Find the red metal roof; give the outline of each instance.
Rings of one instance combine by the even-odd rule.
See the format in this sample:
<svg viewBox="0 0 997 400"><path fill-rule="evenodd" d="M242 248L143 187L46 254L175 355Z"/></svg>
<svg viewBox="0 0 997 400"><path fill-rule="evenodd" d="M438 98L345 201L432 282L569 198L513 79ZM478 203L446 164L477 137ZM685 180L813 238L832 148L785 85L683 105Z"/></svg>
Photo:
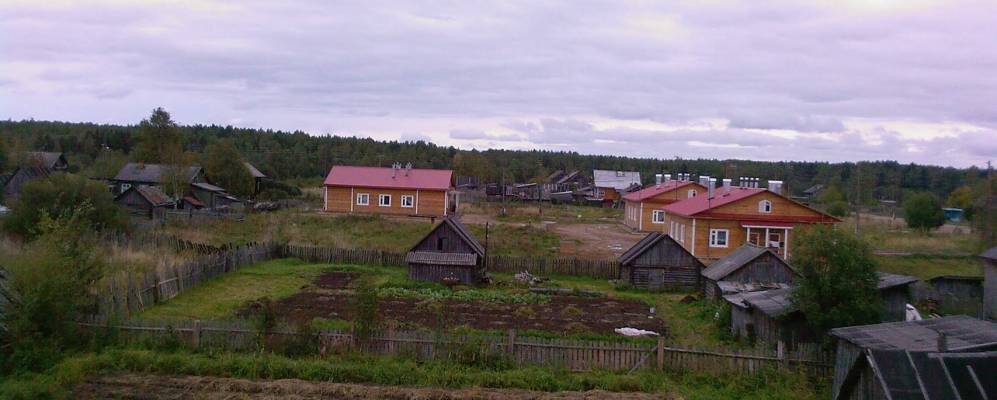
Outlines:
<svg viewBox="0 0 997 400"><path fill-rule="evenodd" d="M656 185L650 186L641 190L629 193L623 196L623 200L634 201L641 201L670 191L694 183L689 181L680 181L674 180L660 186Z"/></svg>
<svg viewBox="0 0 997 400"><path fill-rule="evenodd" d="M420 169L407 170L403 168L395 170L391 168L347 166L333 166L323 184L330 186L365 187L382 188L432 190L448 190L451 186L452 170Z"/></svg>
<svg viewBox="0 0 997 400"><path fill-rule="evenodd" d="M698 196L667 205L663 209L668 213L673 213L685 216L691 216L701 212L743 199L759 193L765 192L768 189L758 188L748 188L732 187L730 193L725 195L721 194L723 189L721 188L716 189L717 195L711 199L704 193L698 195Z"/></svg>

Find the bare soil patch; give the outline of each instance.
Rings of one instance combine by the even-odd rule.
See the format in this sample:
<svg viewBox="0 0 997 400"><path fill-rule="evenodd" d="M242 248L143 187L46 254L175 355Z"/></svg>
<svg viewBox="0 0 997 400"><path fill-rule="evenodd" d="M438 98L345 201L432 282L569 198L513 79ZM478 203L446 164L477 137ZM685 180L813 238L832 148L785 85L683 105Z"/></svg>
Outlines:
<svg viewBox="0 0 997 400"><path fill-rule="evenodd" d="M351 284L359 278L361 274L352 272L341 272L338 271L334 272L328 272L323 274L316 279L315 284L318 287L322 289L347 289L352 287Z"/></svg>
<svg viewBox="0 0 997 400"><path fill-rule="evenodd" d="M675 396L638 393L617 393L601 391L573 392L543 392L513 389L492 389L484 388L450 389L403 387L311 382L293 379L256 381L241 379L192 376L166 376L127 374L93 378L75 388L73 397L79 399L131 399L135 400L182 399L288 399L295 400L318 399L386 399L433 400L469 399L486 400L548 400L633 399L640 400L677 398Z"/></svg>
<svg viewBox="0 0 997 400"><path fill-rule="evenodd" d="M645 236L647 234L634 232L621 224L551 224L548 228L561 238L561 247L560 251L562 255L583 258L606 259L615 259Z"/></svg>
<svg viewBox="0 0 997 400"><path fill-rule="evenodd" d="M462 301L446 300L435 302L405 297L391 297L382 299L379 310L385 320L396 321L403 325L427 328L450 328L463 326L484 330L536 330L562 334L587 333L614 334L614 328L631 327L665 334L666 327L663 320L651 314L649 306L639 301L611 298L597 298L574 296L552 296L545 304L509 304L479 301ZM324 290L328 287L345 287L344 281L356 279L358 274L349 275L341 272L328 272L316 279L317 287L310 287L277 303L277 314L295 322L307 322L317 318L352 320L354 294L347 290ZM248 310L244 309L240 313L244 315Z"/></svg>

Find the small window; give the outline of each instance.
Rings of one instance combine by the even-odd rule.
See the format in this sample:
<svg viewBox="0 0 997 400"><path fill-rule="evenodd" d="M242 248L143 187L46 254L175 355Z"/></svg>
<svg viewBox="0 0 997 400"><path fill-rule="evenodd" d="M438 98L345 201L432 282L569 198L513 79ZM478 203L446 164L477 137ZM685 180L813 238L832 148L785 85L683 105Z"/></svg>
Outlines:
<svg viewBox="0 0 997 400"><path fill-rule="evenodd" d="M126 183L122 183L120 188L120 192L123 193L128 190L131 186L131 184Z"/></svg>
<svg viewBox="0 0 997 400"><path fill-rule="evenodd" d="M720 247L724 248L728 247L728 241L729 231L725 229L710 229L710 236L709 247Z"/></svg>
<svg viewBox="0 0 997 400"><path fill-rule="evenodd" d="M369 205L369 201L370 195L367 193L358 193L356 197L356 205L364 206L368 206Z"/></svg>
<svg viewBox="0 0 997 400"><path fill-rule="evenodd" d="M652 223L660 224L664 223L665 219L665 212L662 210L653 210L652 213Z"/></svg>
<svg viewBox="0 0 997 400"><path fill-rule="evenodd" d="M688 191L687 198L692 198L697 196L697 192L695 189L691 189L689 190Z"/></svg>
<svg viewBox="0 0 997 400"><path fill-rule="evenodd" d="M679 241L682 243L684 243L684 239L685 225L683 224L684 225L680 225L679 232Z"/></svg>
<svg viewBox="0 0 997 400"><path fill-rule="evenodd" d="M380 194L379 197L379 206L384 207L390 207L391 205L391 195L384 194Z"/></svg>
<svg viewBox="0 0 997 400"><path fill-rule="evenodd" d="M414 207L414 196L410 195L403 195L400 199L401 203L401 207L407 208L411 208Z"/></svg>
<svg viewBox="0 0 997 400"><path fill-rule="evenodd" d="M446 242L446 237L438 237L437 240L436 247L437 251L444 251L446 246L447 240Z"/></svg>
<svg viewBox="0 0 997 400"><path fill-rule="evenodd" d="M758 203L758 208L759 212L764 213L771 213L772 209L772 203L768 200L763 200Z"/></svg>

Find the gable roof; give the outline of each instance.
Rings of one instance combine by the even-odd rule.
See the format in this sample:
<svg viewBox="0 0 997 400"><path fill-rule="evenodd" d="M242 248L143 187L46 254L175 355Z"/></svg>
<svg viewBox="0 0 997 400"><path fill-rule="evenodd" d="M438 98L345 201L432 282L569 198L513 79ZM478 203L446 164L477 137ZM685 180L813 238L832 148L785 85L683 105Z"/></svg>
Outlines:
<svg viewBox="0 0 997 400"><path fill-rule="evenodd" d="M825 187L821 184L816 184L803 191L804 194L811 195L815 194L820 191Z"/></svg>
<svg viewBox="0 0 997 400"><path fill-rule="evenodd" d="M203 182L196 182L191 184L191 186L204 190L212 192L224 192L224 189L215 185Z"/></svg>
<svg viewBox="0 0 997 400"><path fill-rule="evenodd" d="M332 186L365 187L407 189L434 190L447 190L451 187L452 175L452 170L422 169L410 169L407 174L405 168L398 169L377 167L339 166L334 166L330 171L325 180L323 185Z"/></svg>
<svg viewBox="0 0 997 400"><path fill-rule="evenodd" d="M911 276L887 273L885 272L876 272L878 276L879 280L877 285L877 289L881 290L904 285L907 285L918 281L919 279Z"/></svg>
<svg viewBox="0 0 997 400"><path fill-rule="evenodd" d="M659 185L652 185L637 191L631 192L623 196L624 199L630 201L640 201L690 185L694 184L694 182L688 181L682 181L672 180L665 184Z"/></svg>
<svg viewBox="0 0 997 400"><path fill-rule="evenodd" d="M5 195L13 197L19 196L19 195L24 184L35 179L45 179L55 172L51 168L36 166L25 166L17 169L7 180L4 184L3 189Z"/></svg>
<svg viewBox="0 0 997 400"><path fill-rule="evenodd" d="M666 212L691 217L706 211L710 210L766 192L771 193L820 215L822 220L829 222L841 222L838 218L831 216L807 206L799 203L781 194L770 191L765 188L753 188L731 187L729 194L722 194L722 189L717 189L713 198L706 196L698 196L670 204L664 207ZM781 218L794 218L790 216L785 216Z"/></svg>
<svg viewBox="0 0 997 400"><path fill-rule="evenodd" d="M555 183L558 184L563 184L571 181L578 178L584 178L580 176L581 172L577 170L575 170L561 176Z"/></svg>
<svg viewBox="0 0 997 400"><path fill-rule="evenodd" d="M244 164L247 169L254 179L255 178L264 178L267 176L264 174L258 169L255 166L248 162L244 162Z"/></svg>
<svg viewBox="0 0 997 400"><path fill-rule="evenodd" d="M831 335L862 348L884 350L937 351L939 334L945 334L949 349L955 349L993 343L997 343L997 323L990 322L962 315L916 321L896 322L837 328L830 331Z"/></svg>
<svg viewBox="0 0 997 400"><path fill-rule="evenodd" d="M436 231L439 229L449 228L456 232L461 239L471 247L474 252L480 257L485 257L485 249L470 233L465 226L456 219L452 217L445 218L431 230L419 240L415 244L409 251L414 253L418 246Z"/></svg>
<svg viewBox="0 0 997 400"><path fill-rule="evenodd" d="M771 252L766 248L749 244L745 244L740 247L726 256L716 261L702 271L702 275L710 280L719 281L761 256ZM795 274L798 275L794 269L780 257L776 256L775 258Z"/></svg>
<svg viewBox="0 0 997 400"><path fill-rule="evenodd" d="M172 204L174 201L159 188L154 186L138 185L137 186L133 186L124 192L115 197L115 200L122 198L130 192L134 191L147 201L154 207Z"/></svg>
<svg viewBox="0 0 997 400"><path fill-rule="evenodd" d="M619 264L628 264L645 252L653 247L663 240L670 240L674 245L673 247L685 252L698 263L702 265L701 261L695 257L668 235L661 232L651 232L621 255L618 259Z"/></svg>
<svg viewBox="0 0 997 400"><path fill-rule="evenodd" d="M755 308L771 318L778 318L796 311L795 307L790 300L790 293L792 293L792 288L779 289L749 292L744 292L723 296L724 299L734 305L744 308Z"/></svg>
<svg viewBox="0 0 997 400"><path fill-rule="evenodd" d="M635 184L639 186L641 182L640 172L636 171L622 171L600 170L593 170L594 185L597 187L610 188L622 191L628 189Z"/></svg>
<svg viewBox="0 0 997 400"><path fill-rule="evenodd" d="M132 163L127 163L117 174L113 179L119 181L141 182L145 183L158 184L163 183L164 176L175 170L173 166L158 164ZM201 166L191 166L186 168L184 175L188 183L192 182L201 171Z"/></svg>
<svg viewBox="0 0 997 400"><path fill-rule="evenodd" d="M24 162L23 166L38 166L48 168L55 168L60 161L65 161L63 153L57 152L48 152L33 151L29 152L25 152Z"/></svg>

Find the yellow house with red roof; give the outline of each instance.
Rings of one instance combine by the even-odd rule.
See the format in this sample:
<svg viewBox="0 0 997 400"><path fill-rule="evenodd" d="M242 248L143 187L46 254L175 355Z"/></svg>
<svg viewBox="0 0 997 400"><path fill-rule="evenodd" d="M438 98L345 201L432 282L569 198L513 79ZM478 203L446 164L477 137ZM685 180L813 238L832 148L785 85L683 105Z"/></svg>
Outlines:
<svg viewBox="0 0 997 400"><path fill-rule="evenodd" d="M786 260L791 257L790 246L793 230L809 225L839 223L839 219L796 202L781 194L781 181L769 181L769 189L759 188L757 180L746 180L742 186L732 187L730 179L724 179L722 187L713 189L717 180L706 177L699 182L707 188L704 194L664 206L664 230L697 258L709 262L721 258L747 243L767 248Z"/></svg>
<svg viewBox="0 0 997 400"><path fill-rule="evenodd" d="M706 188L700 184L688 180L687 174L680 174L679 179L673 180L671 174L657 174L655 184L634 192L629 193L623 196L624 204L624 224L635 230L645 232L667 232L665 221L665 214L664 207L669 204L690 198L706 192Z"/></svg>

